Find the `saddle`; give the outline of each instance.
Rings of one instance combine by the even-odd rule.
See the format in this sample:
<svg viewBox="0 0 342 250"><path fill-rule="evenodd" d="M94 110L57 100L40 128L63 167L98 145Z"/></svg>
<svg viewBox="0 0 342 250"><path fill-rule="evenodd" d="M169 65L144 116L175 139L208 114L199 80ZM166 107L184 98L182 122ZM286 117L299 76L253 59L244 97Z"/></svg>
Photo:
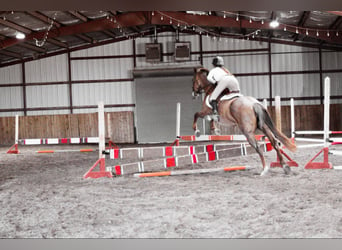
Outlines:
<svg viewBox="0 0 342 250"><path fill-rule="evenodd" d="M240 93L229 93L231 94L223 95L221 98L220 96L218 101L230 100L237 97L244 96ZM212 105L211 107L210 102L209 100L211 95L208 95L206 98L205 102L208 107L212 109Z"/></svg>

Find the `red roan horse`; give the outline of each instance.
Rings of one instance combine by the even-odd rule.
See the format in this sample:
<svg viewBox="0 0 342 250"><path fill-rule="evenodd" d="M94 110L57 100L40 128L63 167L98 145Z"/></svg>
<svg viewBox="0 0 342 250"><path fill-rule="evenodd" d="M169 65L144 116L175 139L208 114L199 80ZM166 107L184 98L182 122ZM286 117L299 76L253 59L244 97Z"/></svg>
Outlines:
<svg viewBox="0 0 342 250"><path fill-rule="evenodd" d="M262 163L263 170L261 174L262 175L266 174L270 168L266 164L262 150L258 147L258 143L255 137L255 131L258 129L262 131L268 138L273 147L276 151L280 162L285 173L288 174L291 172L290 167L286 164L280 151L277 139L288 149L293 152L296 150L296 145L291 142L291 140L275 127L269 114L262 104L252 97L248 96L241 96L228 100L219 101L218 111L220 116L220 121L226 123L230 123L238 126L241 131L246 137L249 143L256 151L259 155ZM193 95L196 96L203 92L205 92L206 97L211 94L215 87L214 85L210 83L207 79L208 70L204 68L195 68L195 71L193 81ZM202 118L212 113L212 109L207 106L204 99L201 111L194 114L193 128L197 136L199 135L199 131L197 128L197 118Z"/></svg>

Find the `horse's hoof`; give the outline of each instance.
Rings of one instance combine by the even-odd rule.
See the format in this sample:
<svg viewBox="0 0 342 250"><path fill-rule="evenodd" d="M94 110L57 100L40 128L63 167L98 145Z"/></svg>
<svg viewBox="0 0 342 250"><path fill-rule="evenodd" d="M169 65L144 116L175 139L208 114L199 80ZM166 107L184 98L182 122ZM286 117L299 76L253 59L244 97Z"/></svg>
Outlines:
<svg viewBox="0 0 342 250"><path fill-rule="evenodd" d="M286 175L290 174L291 172L291 170L289 166L287 165L286 164L283 168L284 171Z"/></svg>
<svg viewBox="0 0 342 250"><path fill-rule="evenodd" d="M198 137L201 135L200 131L198 130L195 131L195 136Z"/></svg>
<svg viewBox="0 0 342 250"><path fill-rule="evenodd" d="M221 135L221 133L220 129L215 129L214 132L215 135Z"/></svg>
<svg viewBox="0 0 342 250"><path fill-rule="evenodd" d="M265 167L261 173L260 176L265 176L268 172L269 171L269 167Z"/></svg>

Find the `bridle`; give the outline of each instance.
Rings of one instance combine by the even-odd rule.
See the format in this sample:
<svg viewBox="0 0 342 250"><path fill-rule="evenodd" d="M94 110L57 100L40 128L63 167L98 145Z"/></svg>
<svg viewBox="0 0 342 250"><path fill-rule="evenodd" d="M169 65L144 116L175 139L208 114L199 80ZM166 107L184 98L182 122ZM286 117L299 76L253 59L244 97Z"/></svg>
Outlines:
<svg viewBox="0 0 342 250"><path fill-rule="evenodd" d="M194 81L193 82L193 89L192 94L193 98L195 98L199 96L201 94L205 92L205 88L209 86L210 84L206 85L208 86L203 86L203 82L200 78L199 74L206 70L207 73L207 70L203 68L198 68L196 72ZM196 91L194 90L197 89Z"/></svg>

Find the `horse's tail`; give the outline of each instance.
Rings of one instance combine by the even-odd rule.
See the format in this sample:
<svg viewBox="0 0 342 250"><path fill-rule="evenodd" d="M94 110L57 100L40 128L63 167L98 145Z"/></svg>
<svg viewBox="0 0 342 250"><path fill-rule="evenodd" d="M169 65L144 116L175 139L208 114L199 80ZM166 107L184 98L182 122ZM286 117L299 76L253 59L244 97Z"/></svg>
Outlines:
<svg viewBox="0 0 342 250"><path fill-rule="evenodd" d="M276 138L280 140L280 142L284 144L286 148L293 152L296 151L296 145L285 135L275 127L271 118L269 114L265 108L259 103L255 103L253 106L255 114L256 114L257 118L257 125L259 129L263 131L263 128L265 124L272 132Z"/></svg>

